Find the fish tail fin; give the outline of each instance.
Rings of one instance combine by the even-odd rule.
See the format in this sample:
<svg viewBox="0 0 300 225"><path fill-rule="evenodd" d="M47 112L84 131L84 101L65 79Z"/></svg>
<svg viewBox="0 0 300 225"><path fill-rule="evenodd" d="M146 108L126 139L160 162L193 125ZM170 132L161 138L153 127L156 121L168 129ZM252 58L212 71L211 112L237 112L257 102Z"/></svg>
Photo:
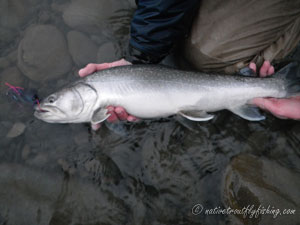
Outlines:
<svg viewBox="0 0 300 225"><path fill-rule="evenodd" d="M290 63L278 71L274 76L283 80L284 80L285 90L286 88L287 93L287 97L294 96L299 96L300 94L300 62L295 62L297 61Z"/></svg>

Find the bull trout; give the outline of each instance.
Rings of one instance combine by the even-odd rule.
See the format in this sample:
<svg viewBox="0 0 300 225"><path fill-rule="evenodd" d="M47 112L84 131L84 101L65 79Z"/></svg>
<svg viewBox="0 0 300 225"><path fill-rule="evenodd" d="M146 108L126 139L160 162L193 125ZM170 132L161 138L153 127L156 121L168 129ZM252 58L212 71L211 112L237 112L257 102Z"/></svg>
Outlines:
<svg viewBox="0 0 300 225"><path fill-rule="evenodd" d="M100 123L107 119L110 115L107 110L107 106L111 105L124 107L128 113L139 118L149 118L166 117L171 115L178 114L190 120L197 121L206 121L210 120L215 116L210 113L220 110L227 109L245 119L252 121L258 121L266 118L260 114L259 109L251 105L251 100L258 97L264 97L283 98L298 95L300 94L300 77L299 68L296 63L291 63L272 76L267 78L234 76L183 71L156 65L137 65L117 67L99 71L84 78L78 80L70 84L44 99L36 110L34 114L37 118L50 123L75 123L90 122L94 124Z"/></svg>

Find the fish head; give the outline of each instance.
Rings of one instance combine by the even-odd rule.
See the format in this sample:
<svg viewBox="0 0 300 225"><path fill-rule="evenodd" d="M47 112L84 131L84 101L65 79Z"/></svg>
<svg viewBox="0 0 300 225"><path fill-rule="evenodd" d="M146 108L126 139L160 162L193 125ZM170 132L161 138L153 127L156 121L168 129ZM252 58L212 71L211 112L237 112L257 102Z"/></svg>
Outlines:
<svg viewBox="0 0 300 225"><path fill-rule="evenodd" d="M95 90L91 87L83 83L80 83L75 85L61 89L61 90L50 95L46 98L38 105L35 107L35 111L34 116L41 120L51 123L68 123L85 122L89 110L93 105L97 99L97 94Z"/></svg>

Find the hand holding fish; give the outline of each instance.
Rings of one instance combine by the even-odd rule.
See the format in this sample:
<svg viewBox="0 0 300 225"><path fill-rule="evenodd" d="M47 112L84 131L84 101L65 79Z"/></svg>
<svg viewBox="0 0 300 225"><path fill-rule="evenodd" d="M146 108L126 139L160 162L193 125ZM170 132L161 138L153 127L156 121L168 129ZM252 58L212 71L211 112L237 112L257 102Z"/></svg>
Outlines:
<svg viewBox="0 0 300 225"><path fill-rule="evenodd" d="M281 99L273 98L256 98L252 100L252 103L264 110L270 111L271 113L280 118L287 118L299 120L300 118L300 95L295 97ZM270 63L269 61L265 61L260 69L259 73L260 77L265 77L274 74L274 68ZM257 68L255 63L249 63L249 68L256 72Z"/></svg>
<svg viewBox="0 0 300 225"><path fill-rule="evenodd" d="M120 66L131 65L131 63L123 59L117 61L109 63L95 64L91 63L89 64L85 67L79 70L79 72L78 72L80 77L84 77L89 75L97 71L113 67ZM107 107L108 111L111 115L107 120L110 122L115 122L119 120L126 120L132 122L136 121L138 119L137 118L133 116L128 114L124 108L119 106L113 107L115 106L109 106ZM93 129L98 129L100 125L95 125L97 126L93 126Z"/></svg>

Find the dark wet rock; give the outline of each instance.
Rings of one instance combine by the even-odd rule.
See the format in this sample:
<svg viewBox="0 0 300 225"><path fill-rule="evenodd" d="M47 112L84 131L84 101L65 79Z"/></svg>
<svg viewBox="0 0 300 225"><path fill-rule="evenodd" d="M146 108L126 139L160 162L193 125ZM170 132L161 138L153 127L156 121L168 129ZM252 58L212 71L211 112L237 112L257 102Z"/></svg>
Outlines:
<svg viewBox="0 0 300 225"><path fill-rule="evenodd" d="M4 57L0 57L0 69L2 69L8 67L10 65L10 61Z"/></svg>
<svg viewBox="0 0 300 225"><path fill-rule="evenodd" d="M7 137L10 138L14 138L19 136L25 131L26 125L24 123L18 122L14 124L7 134L6 138Z"/></svg>
<svg viewBox="0 0 300 225"><path fill-rule="evenodd" d="M30 14L35 10L35 6L38 1L36 0L26 0L22 1L16 0L4 0L0 1L0 47L2 47L13 41L12 40L19 34L19 28L24 24L25 24Z"/></svg>
<svg viewBox="0 0 300 225"><path fill-rule="evenodd" d="M70 31L67 35L67 36L69 51L72 57L74 62L80 67L84 66L89 63L92 63L96 61L97 52L98 48L96 44L92 41L91 41L89 37L82 33L77 31Z"/></svg>
<svg viewBox="0 0 300 225"><path fill-rule="evenodd" d="M35 5L37 1L27 0L23 1L13 0L2 0L0 3L0 23L2 27L5 27L14 28L19 26L25 22L27 17L32 9L28 6L32 6Z"/></svg>
<svg viewBox="0 0 300 225"><path fill-rule="evenodd" d="M17 59L17 51L14 51L10 52L7 56L3 57L0 57L0 69L4 69L8 67L12 64L16 63Z"/></svg>
<svg viewBox="0 0 300 225"><path fill-rule="evenodd" d="M251 218L249 214L244 218L242 214L237 216L231 215L232 221L241 221L238 223L258 225L271 224L277 225L278 224L295 225L300 219L300 215L297 213L293 215L283 215L283 210L288 209L299 211L300 209L300 194L299 190L300 184L299 174L281 166L276 162L250 155L241 155L234 158L226 170L224 178L223 194L224 204L228 207L241 210L244 208L263 209L263 208L273 210L273 214L266 214L259 213L255 219L255 217ZM278 215L278 210L282 213Z"/></svg>
<svg viewBox="0 0 300 225"><path fill-rule="evenodd" d="M6 219L6 224L29 224L33 225L40 224L106 224L114 225L125 224L131 224L131 213L125 203L118 198L104 191L98 186L94 186L89 183L85 183L76 179L56 174L41 172L36 169L26 167L14 164L0 164L0 215Z"/></svg>
<svg viewBox="0 0 300 225"><path fill-rule="evenodd" d="M129 135L129 131L126 125L126 122L121 122L113 123L105 121L105 125L109 130L115 134L120 135L118 136L127 137L125 136Z"/></svg>
<svg viewBox="0 0 300 225"><path fill-rule="evenodd" d="M22 159L24 160L28 159L29 155L31 154L31 150L29 145L27 144L23 147L22 152Z"/></svg>
<svg viewBox="0 0 300 225"><path fill-rule="evenodd" d="M15 37L17 34L17 33L10 29L2 27L0 27L0 48L3 47L8 44L12 42L12 41Z"/></svg>
<svg viewBox="0 0 300 225"><path fill-rule="evenodd" d="M105 28L109 28L109 19L116 13L120 10L126 9L126 5L123 1L117 0L106 1L104 0L72 0L69 6L64 10L63 14L63 18L66 24L74 29L78 29L85 32L92 33L100 33Z"/></svg>
<svg viewBox="0 0 300 225"><path fill-rule="evenodd" d="M17 61L17 50L15 50L11 52L7 55L7 59L12 63L18 62Z"/></svg>
<svg viewBox="0 0 300 225"><path fill-rule="evenodd" d="M51 5L51 9L55 11L62 12L66 9L67 6L68 8L69 3L67 3L64 1L53 1Z"/></svg>
<svg viewBox="0 0 300 225"><path fill-rule="evenodd" d="M97 54L97 63L111 62L117 60L121 58L119 47L115 44L111 42L107 42L103 44L99 47Z"/></svg>
<svg viewBox="0 0 300 225"><path fill-rule="evenodd" d="M48 157L47 153L39 153L32 158L27 160L26 163L29 165L38 167L42 167L42 166L47 164L48 162Z"/></svg>
<svg viewBox="0 0 300 225"><path fill-rule="evenodd" d="M122 174L120 170L113 160L109 157L105 155L100 155L95 158L92 158L88 160L84 163L84 167L86 171L87 171L89 175L88 178L90 178L95 182L99 184L103 184L104 183L109 184L111 183L118 184L123 178Z"/></svg>
<svg viewBox="0 0 300 225"><path fill-rule="evenodd" d="M131 8L137 9L135 8L137 8L136 1L134 0L128 0L128 2Z"/></svg>
<svg viewBox="0 0 300 225"><path fill-rule="evenodd" d="M7 134L12 127L13 125L13 123L9 121L0 121L0 129L1 127L0 132L0 137L2 138L6 137Z"/></svg>
<svg viewBox="0 0 300 225"><path fill-rule="evenodd" d="M23 39L20 43L18 49L18 66L23 73L29 78L35 81L43 81L57 78L66 73L70 71L72 63L71 58L67 50L66 42L63 35L55 26L49 25L37 25L31 27L27 29L25 35Z"/></svg>
<svg viewBox="0 0 300 225"><path fill-rule="evenodd" d="M39 19L39 23L44 24L49 22L51 18L50 12L46 11L41 11L38 16L39 17L38 21Z"/></svg>
<svg viewBox="0 0 300 225"><path fill-rule="evenodd" d="M23 87L25 79L24 78L20 72L17 67L10 67L6 69L1 73L0 74L0 91L3 93L7 91L8 90L8 86L4 85L2 85L6 83L6 82L12 85L16 86Z"/></svg>
<svg viewBox="0 0 300 225"><path fill-rule="evenodd" d="M61 167L63 171L71 175L72 175L76 173L76 170L72 164L68 162L64 159L61 158L57 160L57 162Z"/></svg>
<svg viewBox="0 0 300 225"><path fill-rule="evenodd" d="M89 143L89 135L87 131L82 131L76 134L74 134L74 142L79 146L83 146Z"/></svg>

